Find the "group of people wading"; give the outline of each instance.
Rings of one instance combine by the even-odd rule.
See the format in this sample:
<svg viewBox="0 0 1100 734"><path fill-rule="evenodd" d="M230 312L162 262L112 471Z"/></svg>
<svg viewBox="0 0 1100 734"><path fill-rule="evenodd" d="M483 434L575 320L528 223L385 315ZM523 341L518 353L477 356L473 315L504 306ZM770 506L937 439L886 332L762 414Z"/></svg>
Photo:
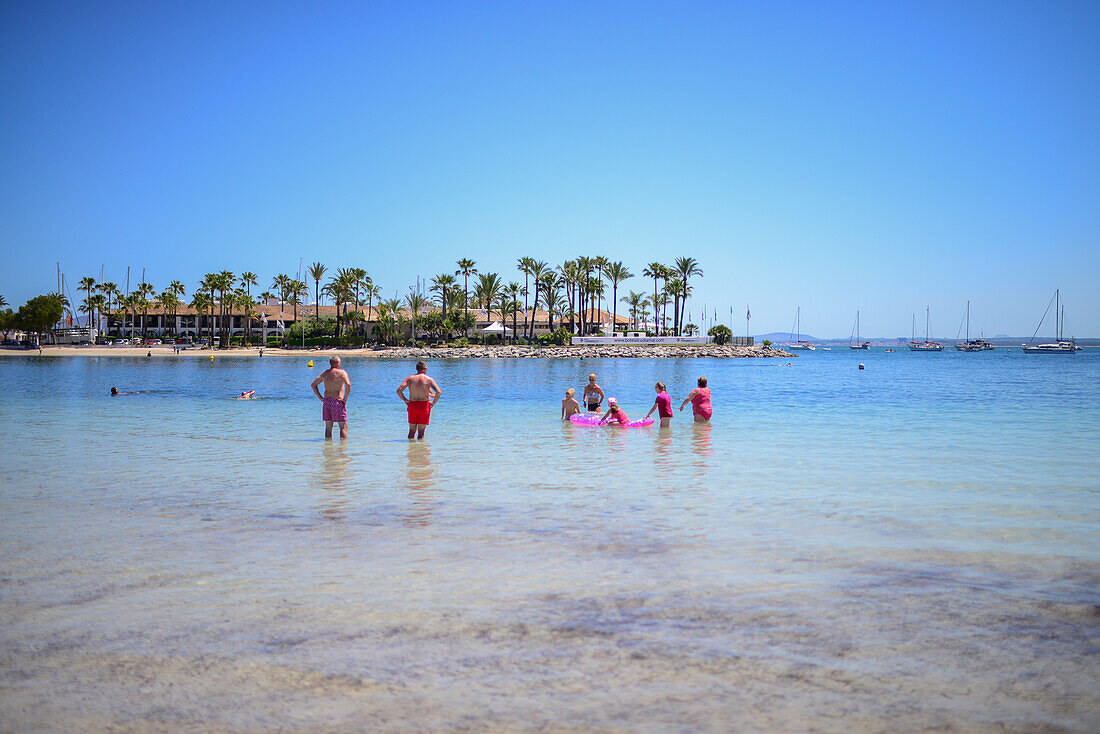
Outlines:
<svg viewBox="0 0 1100 734"><path fill-rule="evenodd" d="M348 373L341 366L341 357L335 355L329 359L330 367L313 380L311 388L322 404L322 419L325 424L325 438L332 438L333 423L339 424L339 438L346 438L348 434L346 405L351 392L351 382ZM437 382L427 374L427 363L419 360L416 364L416 373L405 378L395 392L406 405L408 420L408 439L423 439L430 419L432 409L442 396L442 390ZM708 422L712 414L710 390L705 377L698 377L697 385L680 405L681 413L688 402L692 404L694 422ZM671 399L663 382L656 382L655 387L656 397L645 419L657 411L661 427L669 427L673 415ZM582 398L589 413L598 413L605 399L604 390L597 384L595 373L588 375L588 384L583 388ZM601 422L627 424L630 419L614 397L609 397L607 412L601 417ZM581 406L575 398L575 391L571 387L562 401L562 420L581 411ZM318 388L324 384L324 394Z"/></svg>
<svg viewBox="0 0 1100 734"><path fill-rule="evenodd" d="M690 402L693 408L693 418L696 423L708 422L712 415L711 396L706 377L698 377L697 387L693 389L680 405L680 412ZM657 394L654 402L644 419L649 418L656 409L662 427L669 427L673 415L671 399L663 382L657 382L654 387ZM596 375L593 373L588 376L588 384L583 388L582 397L588 413L598 413L605 398L604 390L597 384ZM621 425L626 425L630 419L614 397L608 397L608 410L600 419L601 423L616 422ZM569 387L562 402L561 418L566 421L570 416L581 412L581 406L575 398L575 390Z"/></svg>

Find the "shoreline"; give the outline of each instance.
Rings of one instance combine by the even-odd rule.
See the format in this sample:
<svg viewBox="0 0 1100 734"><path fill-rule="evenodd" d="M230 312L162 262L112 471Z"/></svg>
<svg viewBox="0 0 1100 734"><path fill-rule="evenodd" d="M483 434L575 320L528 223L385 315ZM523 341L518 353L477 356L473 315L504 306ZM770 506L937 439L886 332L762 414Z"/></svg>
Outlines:
<svg viewBox="0 0 1100 734"><path fill-rule="evenodd" d="M515 345L460 347L417 347L301 349L264 348L262 357L317 359L329 357L408 360L419 359L580 359L619 358L788 358L799 356L774 347L754 346L706 345L613 345L545 346ZM221 350L199 349L183 349L177 355L172 346L132 347L90 346L65 346L44 346L40 354L38 349L0 348L0 358L40 357L96 357L157 358L170 357L193 358L260 358L259 349L254 347Z"/></svg>

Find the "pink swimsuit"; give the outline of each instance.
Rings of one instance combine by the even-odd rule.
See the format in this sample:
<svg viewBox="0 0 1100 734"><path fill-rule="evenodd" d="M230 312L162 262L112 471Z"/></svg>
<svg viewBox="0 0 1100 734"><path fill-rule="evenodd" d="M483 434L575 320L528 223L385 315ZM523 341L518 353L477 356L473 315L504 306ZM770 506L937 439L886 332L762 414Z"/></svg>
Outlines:
<svg viewBox="0 0 1100 734"><path fill-rule="evenodd" d="M620 425L624 425L630 421L626 413L620 408L618 411L613 413L606 418L606 422L617 421Z"/></svg>
<svg viewBox="0 0 1100 734"><path fill-rule="evenodd" d="M659 417L663 418L667 417L672 418L673 414L670 397L667 392L662 392L657 395L655 400L657 407Z"/></svg>
<svg viewBox="0 0 1100 734"><path fill-rule="evenodd" d="M693 407L693 414L702 416L708 420L712 417L712 408L710 400L710 389L706 387L696 388L695 395L690 399Z"/></svg>

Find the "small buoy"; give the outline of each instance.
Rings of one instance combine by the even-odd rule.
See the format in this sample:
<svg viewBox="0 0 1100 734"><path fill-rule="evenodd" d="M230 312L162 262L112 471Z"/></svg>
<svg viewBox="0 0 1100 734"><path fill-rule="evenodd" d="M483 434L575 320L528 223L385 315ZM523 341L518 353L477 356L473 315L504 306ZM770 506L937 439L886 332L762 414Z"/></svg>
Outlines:
<svg viewBox="0 0 1100 734"><path fill-rule="evenodd" d="M210 360L213 361L214 361L214 356L212 353L210 356Z"/></svg>
<svg viewBox="0 0 1100 734"><path fill-rule="evenodd" d="M865 367L864 363L859 363L858 368L860 370L864 370L865 368Z"/></svg>
<svg viewBox="0 0 1100 734"><path fill-rule="evenodd" d="M309 368L313 368L314 366L314 362L311 360L310 360L307 365Z"/></svg>

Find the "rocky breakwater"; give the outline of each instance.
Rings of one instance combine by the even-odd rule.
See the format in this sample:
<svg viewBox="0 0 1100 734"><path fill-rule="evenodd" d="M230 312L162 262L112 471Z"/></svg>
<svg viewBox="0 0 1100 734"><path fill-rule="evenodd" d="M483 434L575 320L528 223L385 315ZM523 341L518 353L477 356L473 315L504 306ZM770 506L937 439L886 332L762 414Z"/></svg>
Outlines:
<svg viewBox="0 0 1100 734"><path fill-rule="evenodd" d="M414 360L478 358L487 359L583 359L628 358L786 358L796 356L775 347L751 346L708 345L639 345L531 346L524 345L478 346L461 348L445 347L414 348L404 347L373 350L362 355L384 359Z"/></svg>

